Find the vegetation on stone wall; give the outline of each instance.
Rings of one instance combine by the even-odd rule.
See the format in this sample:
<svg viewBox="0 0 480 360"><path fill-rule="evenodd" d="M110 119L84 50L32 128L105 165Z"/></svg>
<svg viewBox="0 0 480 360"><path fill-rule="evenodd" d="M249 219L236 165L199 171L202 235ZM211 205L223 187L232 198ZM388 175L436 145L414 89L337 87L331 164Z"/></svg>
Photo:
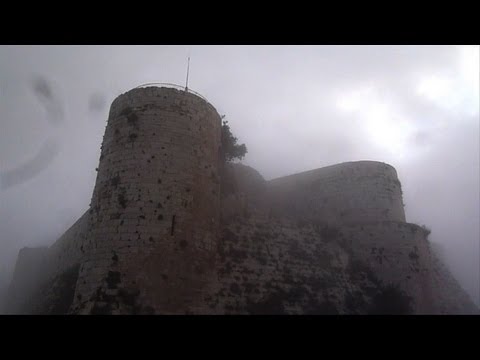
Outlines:
<svg viewBox="0 0 480 360"><path fill-rule="evenodd" d="M247 153L247 149L245 144L237 144L238 139L233 135L228 124L228 121L224 120L225 115L223 115L222 118L221 139L223 155L226 161L231 161L235 159L241 160Z"/></svg>
<svg viewBox="0 0 480 360"><path fill-rule="evenodd" d="M424 231L426 239L430 234L431 232L431 229L425 225L423 225L421 226Z"/></svg>

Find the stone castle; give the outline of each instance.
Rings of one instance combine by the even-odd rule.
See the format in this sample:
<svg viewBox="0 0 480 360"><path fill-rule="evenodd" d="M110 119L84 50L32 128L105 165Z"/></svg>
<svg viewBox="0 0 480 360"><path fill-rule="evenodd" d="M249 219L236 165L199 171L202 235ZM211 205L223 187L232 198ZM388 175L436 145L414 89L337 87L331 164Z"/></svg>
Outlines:
<svg viewBox="0 0 480 360"><path fill-rule="evenodd" d="M426 229L406 221L400 185L395 168L381 162L363 161L344 163L267 181L255 170L247 166L225 162L222 153L221 134L222 120L214 107L203 98L190 91L167 87L137 87L121 95L112 103L103 141L96 182L89 209L49 248L23 248L19 254L7 300L7 312L21 314L449 314L478 313L478 309L431 250Z"/></svg>

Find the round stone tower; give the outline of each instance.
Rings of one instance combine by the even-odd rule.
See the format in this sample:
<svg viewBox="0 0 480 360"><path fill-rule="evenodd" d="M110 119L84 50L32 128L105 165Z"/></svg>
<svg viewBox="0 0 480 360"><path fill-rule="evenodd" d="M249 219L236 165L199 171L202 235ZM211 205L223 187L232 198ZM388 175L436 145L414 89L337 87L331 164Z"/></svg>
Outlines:
<svg viewBox="0 0 480 360"><path fill-rule="evenodd" d="M186 91L163 87L144 87L131 90L121 95L112 103L102 146L97 178L90 207L91 227L88 241L84 249L86 259L81 266L72 311L76 313L155 313L166 314L202 312L200 299L204 288L210 280L217 241L220 205L219 173L221 137L221 119L214 107L201 97Z"/></svg>

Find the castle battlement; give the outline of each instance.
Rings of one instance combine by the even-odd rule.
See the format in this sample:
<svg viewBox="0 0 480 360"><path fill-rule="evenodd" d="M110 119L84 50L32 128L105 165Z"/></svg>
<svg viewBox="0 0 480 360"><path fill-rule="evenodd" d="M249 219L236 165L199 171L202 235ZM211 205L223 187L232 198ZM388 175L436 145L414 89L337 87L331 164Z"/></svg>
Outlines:
<svg viewBox="0 0 480 360"><path fill-rule="evenodd" d="M270 190L273 211L285 213L308 219L322 220L330 223L343 224L376 221L405 221L401 185L395 169L391 166L382 162L368 161L359 161L357 162L348 162L308 171L275 179L268 182Z"/></svg>

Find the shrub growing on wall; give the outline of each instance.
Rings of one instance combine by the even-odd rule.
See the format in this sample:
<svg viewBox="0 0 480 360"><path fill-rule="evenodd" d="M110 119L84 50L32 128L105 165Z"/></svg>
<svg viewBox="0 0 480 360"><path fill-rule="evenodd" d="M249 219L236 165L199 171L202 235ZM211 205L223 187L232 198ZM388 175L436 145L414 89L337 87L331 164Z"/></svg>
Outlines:
<svg viewBox="0 0 480 360"><path fill-rule="evenodd" d="M228 121L224 120L225 115L223 115L222 120L221 139L222 145L223 155L226 161L231 161L235 159L241 160L245 155L247 153L247 149L245 144L237 144L238 139L233 135L228 124Z"/></svg>
<svg viewBox="0 0 480 360"><path fill-rule="evenodd" d="M432 230L425 225L422 225L422 229L424 230L426 238L427 237L430 235L431 231Z"/></svg>

